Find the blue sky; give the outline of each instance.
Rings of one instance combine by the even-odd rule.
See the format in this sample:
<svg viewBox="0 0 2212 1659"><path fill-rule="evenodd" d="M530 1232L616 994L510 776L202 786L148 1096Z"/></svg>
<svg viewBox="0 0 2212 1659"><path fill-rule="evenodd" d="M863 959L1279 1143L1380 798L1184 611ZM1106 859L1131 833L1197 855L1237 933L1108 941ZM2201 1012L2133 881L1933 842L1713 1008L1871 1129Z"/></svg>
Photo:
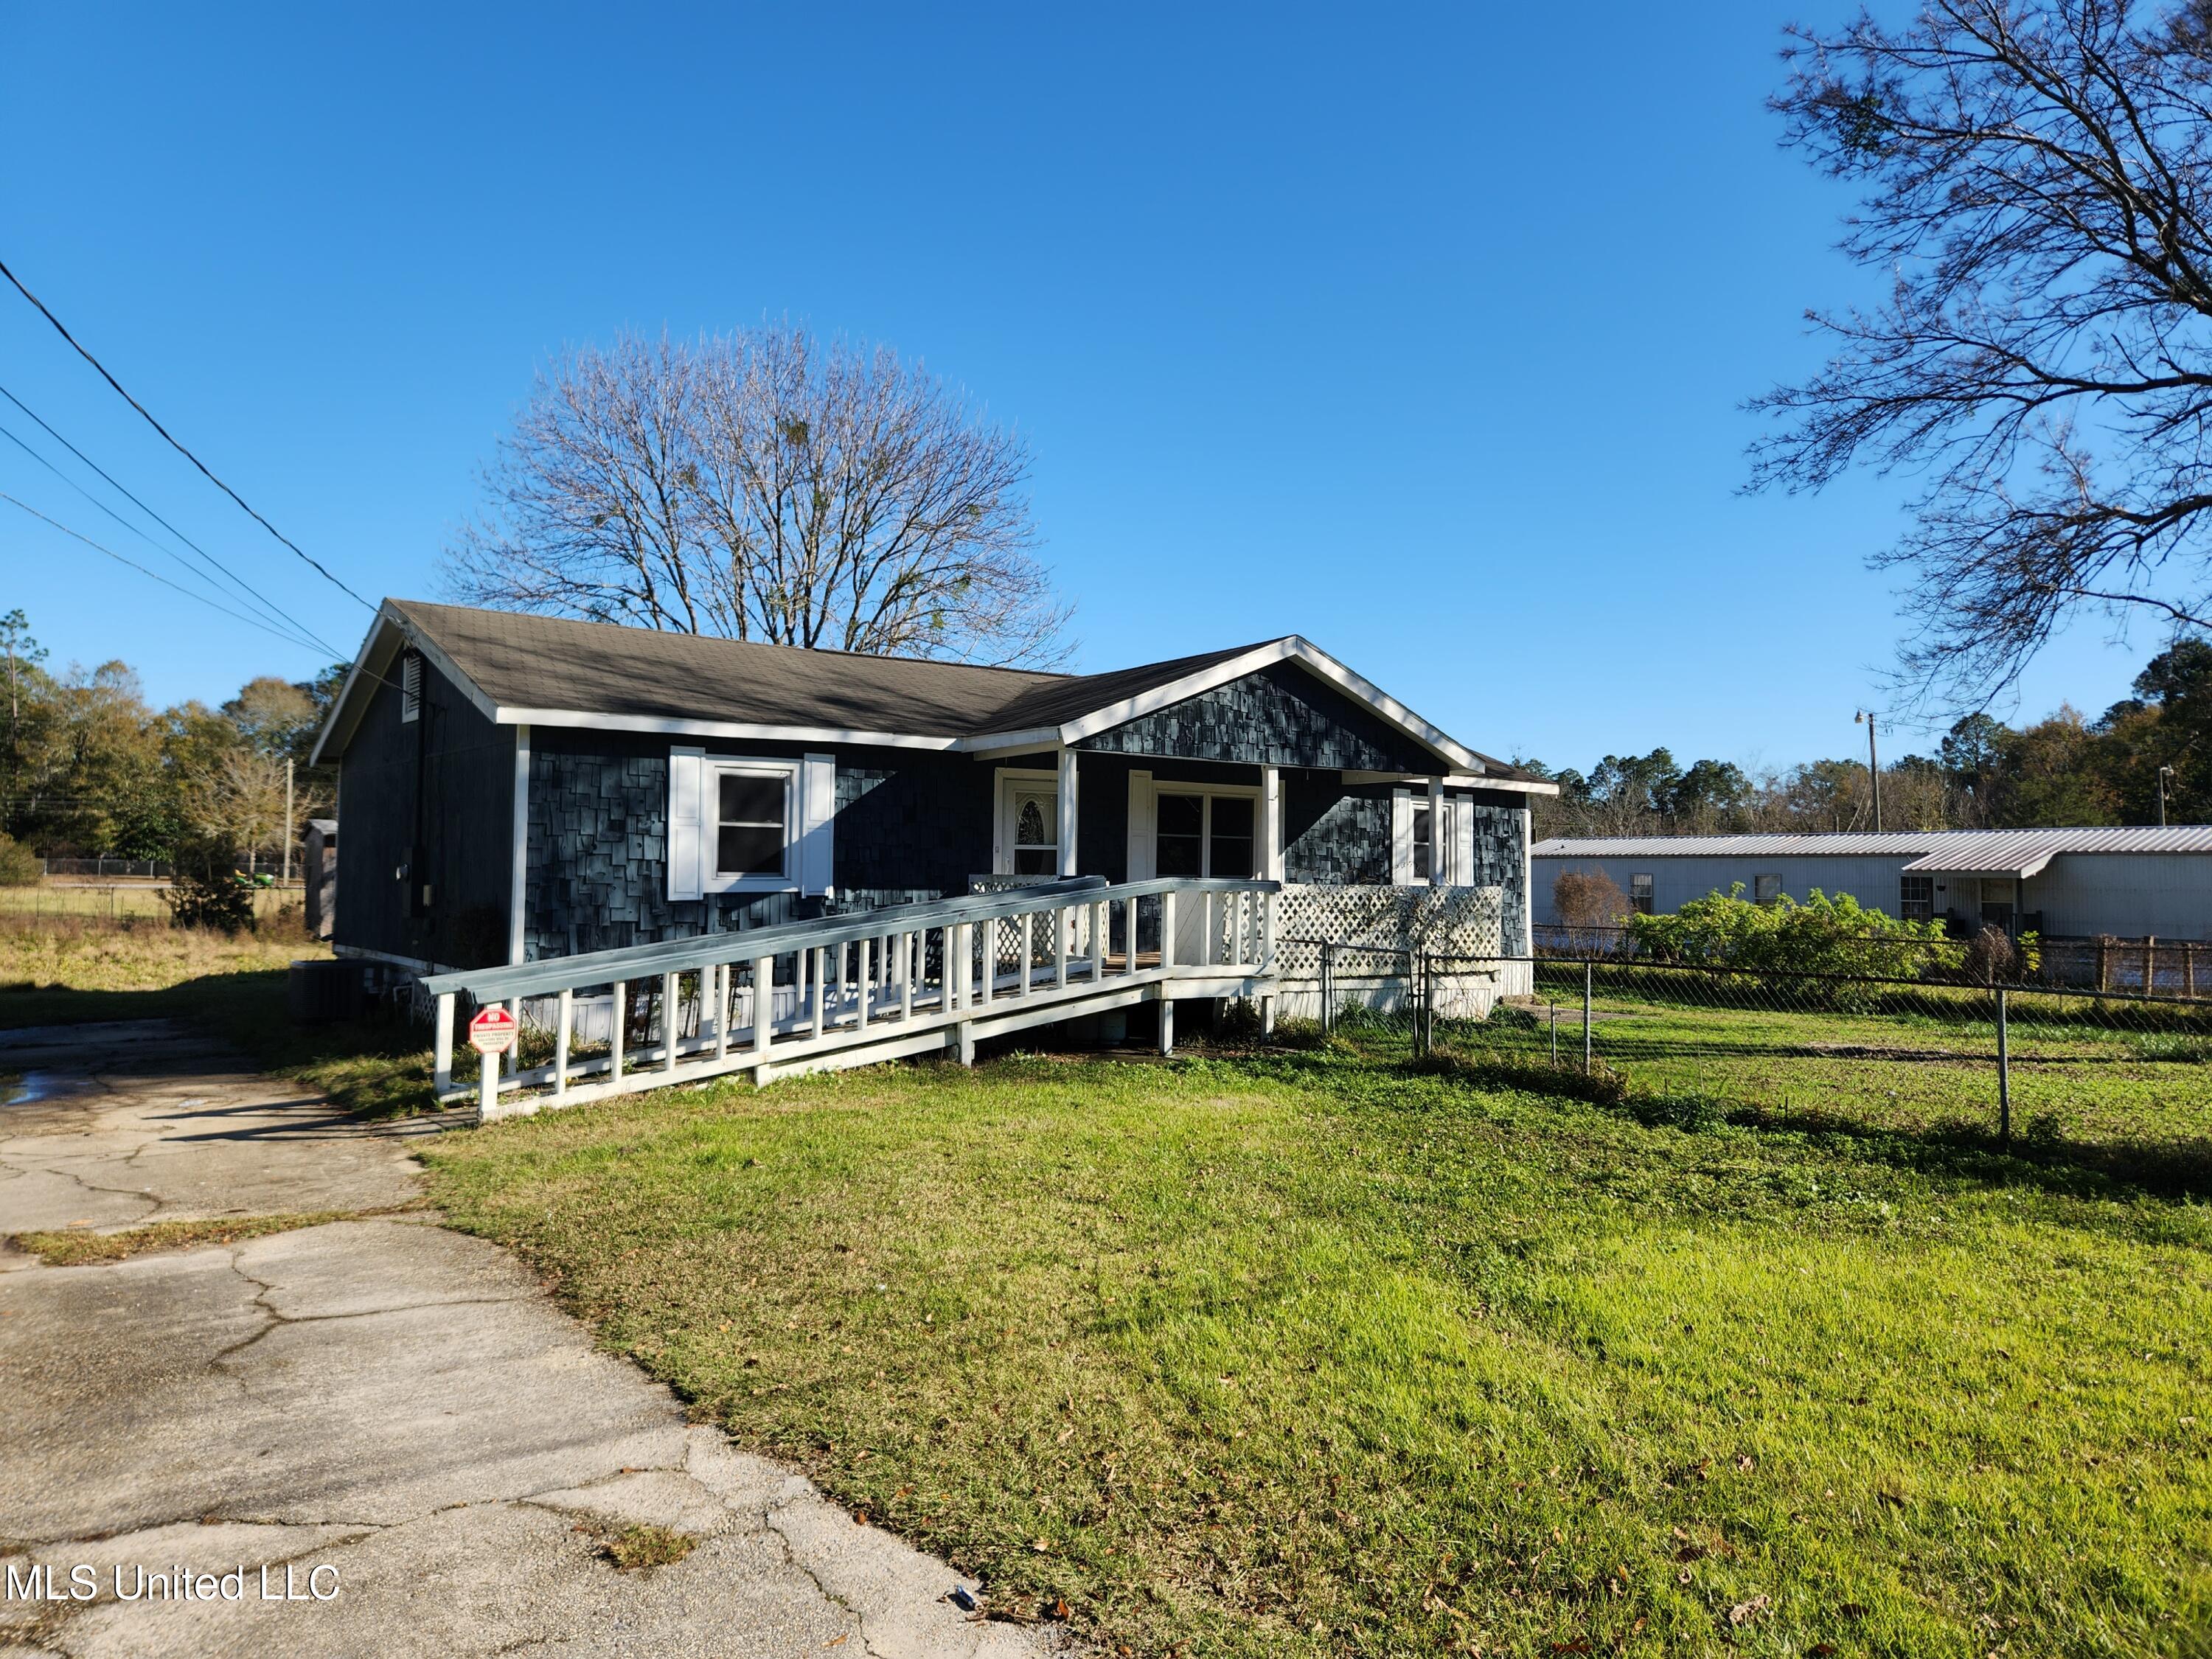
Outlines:
<svg viewBox="0 0 2212 1659"><path fill-rule="evenodd" d="M1814 498L1742 498L1745 398L1817 360L1799 314L1866 291L1830 247L1844 198L1778 148L1767 113L1782 21L1838 9L1742 3L1339 9L775 7L670 9L9 7L0 16L0 254L158 416L283 530L365 593L436 597L439 550L478 503L476 472L549 351L635 328L693 332L784 315L917 355L1029 438L1045 554L1079 609L1080 665L1097 669L1296 630L1479 747L1573 764L1656 744L1758 763L1852 752L1897 629L1889 581L1863 562L1896 532L1902 485L1869 477ZM0 609L22 605L57 660L129 659L156 700L223 696L252 672L309 672L314 657L181 599L0 504ZM0 382L190 534L349 654L367 620L174 458L12 292L0 293ZM2108 704L2159 642L2147 633L2116 647L2094 626L2062 641L2027 678L2025 708ZM135 557L146 550L3 441L0 488Z"/></svg>

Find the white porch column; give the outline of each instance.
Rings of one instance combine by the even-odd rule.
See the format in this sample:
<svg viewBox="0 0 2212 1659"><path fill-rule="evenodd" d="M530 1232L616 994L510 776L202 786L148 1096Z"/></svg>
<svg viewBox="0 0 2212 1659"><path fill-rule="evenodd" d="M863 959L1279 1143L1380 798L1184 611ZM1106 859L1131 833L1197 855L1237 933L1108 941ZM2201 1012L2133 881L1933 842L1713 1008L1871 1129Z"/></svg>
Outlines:
<svg viewBox="0 0 2212 1659"><path fill-rule="evenodd" d="M1283 879L1284 860L1279 768L1270 765L1261 767L1261 856L1258 874L1264 879L1279 881Z"/></svg>
<svg viewBox="0 0 2212 1659"><path fill-rule="evenodd" d="M1071 878L1078 873L1078 852L1077 837L1078 798L1077 750L1064 745L1058 753L1057 799L1059 875Z"/></svg>
<svg viewBox="0 0 2212 1659"><path fill-rule="evenodd" d="M1438 775L1429 779L1430 842L1431 857L1430 884L1436 888L1446 884L1446 869L1449 854L1449 842L1445 827L1443 779Z"/></svg>

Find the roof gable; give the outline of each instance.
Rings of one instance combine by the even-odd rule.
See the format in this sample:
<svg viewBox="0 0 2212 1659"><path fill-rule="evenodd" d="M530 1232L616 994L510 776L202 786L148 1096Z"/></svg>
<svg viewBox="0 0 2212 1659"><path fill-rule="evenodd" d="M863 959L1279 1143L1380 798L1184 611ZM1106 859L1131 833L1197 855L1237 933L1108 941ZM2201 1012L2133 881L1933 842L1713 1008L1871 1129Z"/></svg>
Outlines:
<svg viewBox="0 0 2212 1659"><path fill-rule="evenodd" d="M683 735L766 738L988 752L1078 744L1279 665L1334 687L1340 705L1358 705L1370 741L1348 747L1390 763L1369 769L1486 774L1503 781L1527 776L1468 749L1297 635L1093 675L1068 675L915 659L803 649L563 618L386 599L316 749L317 760L343 752L369 688L386 677L402 648L418 648L495 723L595 727Z"/></svg>

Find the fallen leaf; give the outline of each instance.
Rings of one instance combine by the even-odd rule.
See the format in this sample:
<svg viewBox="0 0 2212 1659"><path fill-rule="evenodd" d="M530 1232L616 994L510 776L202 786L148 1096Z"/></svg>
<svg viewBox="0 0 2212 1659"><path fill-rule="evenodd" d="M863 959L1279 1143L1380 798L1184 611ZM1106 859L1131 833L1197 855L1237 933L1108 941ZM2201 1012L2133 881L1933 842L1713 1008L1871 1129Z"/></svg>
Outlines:
<svg viewBox="0 0 2212 1659"><path fill-rule="evenodd" d="M1739 1626L1745 1626L1770 1609L1771 1604L1768 1598L1762 1594L1732 1607L1729 1615L1730 1625Z"/></svg>

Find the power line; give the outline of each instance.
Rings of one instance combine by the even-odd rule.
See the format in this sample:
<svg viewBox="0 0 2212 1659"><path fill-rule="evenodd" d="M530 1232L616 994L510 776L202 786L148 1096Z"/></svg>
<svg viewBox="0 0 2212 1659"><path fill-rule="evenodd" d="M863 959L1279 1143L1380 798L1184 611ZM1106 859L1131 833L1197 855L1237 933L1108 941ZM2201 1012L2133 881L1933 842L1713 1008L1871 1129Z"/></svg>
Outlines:
<svg viewBox="0 0 2212 1659"><path fill-rule="evenodd" d="M201 561L239 591L240 597L270 622L281 625L301 641L335 657L337 651L307 628L267 600L116 480L0 385L0 397L5 397L93 471L200 557ZM80 484L2 423L0 434L118 525L191 570L191 567L172 550L165 547Z"/></svg>
<svg viewBox="0 0 2212 1659"><path fill-rule="evenodd" d="M325 651L329 648L301 641L256 617L232 609L197 591L176 582L96 542L3 491L0 491L0 501L6 501L89 547L156 581L219 611L302 648Z"/></svg>
<svg viewBox="0 0 2212 1659"><path fill-rule="evenodd" d="M275 538L325 578L356 601L374 611L377 608L280 532L169 433L65 327L52 311L33 294L6 264L0 260L0 273L44 316L58 332L168 444Z"/></svg>

